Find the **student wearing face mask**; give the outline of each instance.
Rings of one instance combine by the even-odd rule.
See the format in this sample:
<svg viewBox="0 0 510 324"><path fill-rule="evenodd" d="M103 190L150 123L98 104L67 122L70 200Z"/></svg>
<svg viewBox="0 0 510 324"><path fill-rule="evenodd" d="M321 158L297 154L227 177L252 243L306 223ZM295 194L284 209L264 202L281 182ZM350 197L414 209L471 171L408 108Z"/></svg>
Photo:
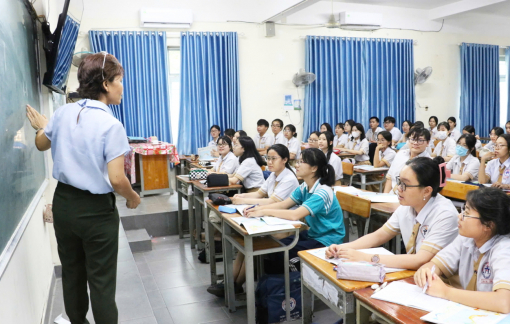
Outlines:
<svg viewBox="0 0 510 324"><path fill-rule="evenodd" d="M464 134L458 140L456 148L456 153L452 159L447 163L446 168L451 170L451 178L455 180L466 181L478 181L478 174L480 166L480 162L476 156L476 148L475 150L476 138L472 135L468 134Z"/></svg>
<svg viewBox="0 0 510 324"><path fill-rule="evenodd" d="M478 178L481 184L492 183L492 187L495 187L503 189L510 189L510 153L509 149L510 145L510 134L503 134L497 138L494 152L489 152L482 156L480 166Z"/></svg>
<svg viewBox="0 0 510 324"><path fill-rule="evenodd" d="M334 168L335 174L335 186L341 186L341 180L343 177L342 161L337 155L333 153L333 140L334 138L332 133L327 131L320 134L319 139L318 146L319 144L319 149L323 151L327 158L328 164Z"/></svg>
<svg viewBox="0 0 510 324"><path fill-rule="evenodd" d="M431 156L434 157L438 156L442 156L447 163L455 154L455 149L456 145L454 139L448 135L450 135L450 128L449 123L443 122L438 125L439 132L438 130L436 137L439 141L436 146Z"/></svg>
<svg viewBox="0 0 510 324"><path fill-rule="evenodd" d="M500 127L495 127L491 128L490 137L490 142L481 148L479 155L481 157L487 153L490 152L494 152L496 142L499 136L504 134L504 130Z"/></svg>
<svg viewBox="0 0 510 324"><path fill-rule="evenodd" d="M354 160L356 165L371 165L369 155L368 156L369 150L369 143L365 136L365 132L363 127L359 122L352 127L352 131L350 140L348 143L347 148L342 149L343 153L344 152L355 154Z"/></svg>

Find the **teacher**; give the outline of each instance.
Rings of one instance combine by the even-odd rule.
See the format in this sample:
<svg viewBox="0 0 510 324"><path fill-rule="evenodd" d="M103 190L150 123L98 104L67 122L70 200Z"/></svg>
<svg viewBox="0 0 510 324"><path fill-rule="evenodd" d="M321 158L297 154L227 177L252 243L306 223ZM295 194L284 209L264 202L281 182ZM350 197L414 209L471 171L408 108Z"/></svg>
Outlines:
<svg viewBox="0 0 510 324"><path fill-rule="evenodd" d="M123 67L113 55L103 52L85 57L79 67L78 74L79 86L78 91L83 100L60 107L49 120L27 104L27 116L36 132L35 145L41 151L51 150L53 161L53 177L58 181L53 200L54 226L62 268L63 295L66 312L72 324L88 324L86 317L88 311L89 299L87 291L87 282L90 289L91 303L95 323L100 324L118 323L118 312L115 299L119 228L119 216L113 191L124 197L128 208L136 208L140 203L140 197L132 188L124 173L124 155L130 151L124 126L114 116L108 105L119 105L122 99L123 87L122 80L124 73Z"/></svg>

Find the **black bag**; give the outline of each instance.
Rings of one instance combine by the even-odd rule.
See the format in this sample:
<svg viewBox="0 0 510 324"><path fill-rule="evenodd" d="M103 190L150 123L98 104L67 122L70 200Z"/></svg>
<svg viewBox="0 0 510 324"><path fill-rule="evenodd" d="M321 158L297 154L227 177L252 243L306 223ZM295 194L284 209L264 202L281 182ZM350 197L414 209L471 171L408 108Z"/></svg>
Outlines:
<svg viewBox="0 0 510 324"><path fill-rule="evenodd" d="M256 305L256 324L278 323L286 320L285 297L285 281L283 273L282 275L265 275L261 277L255 291ZM297 319L301 317L301 279L300 272L289 272L290 286L291 319Z"/></svg>
<svg viewBox="0 0 510 324"><path fill-rule="evenodd" d="M212 187L229 186L229 179L227 174L209 174L207 177L207 185L208 187Z"/></svg>
<svg viewBox="0 0 510 324"><path fill-rule="evenodd" d="M231 199L227 196L223 194L215 193L210 193L209 195L209 199L211 200L213 204L217 205L221 205L232 204L232 203Z"/></svg>

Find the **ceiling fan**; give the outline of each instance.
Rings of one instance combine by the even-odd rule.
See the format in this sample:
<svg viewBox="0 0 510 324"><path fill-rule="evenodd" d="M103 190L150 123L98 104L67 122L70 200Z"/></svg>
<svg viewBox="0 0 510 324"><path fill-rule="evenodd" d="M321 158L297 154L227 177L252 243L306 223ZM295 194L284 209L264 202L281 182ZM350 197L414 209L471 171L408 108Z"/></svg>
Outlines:
<svg viewBox="0 0 510 324"><path fill-rule="evenodd" d="M331 0L331 14L330 14L328 22L324 25L327 28L340 28L340 24L335 18L334 12L333 9L333 0Z"/></svg>

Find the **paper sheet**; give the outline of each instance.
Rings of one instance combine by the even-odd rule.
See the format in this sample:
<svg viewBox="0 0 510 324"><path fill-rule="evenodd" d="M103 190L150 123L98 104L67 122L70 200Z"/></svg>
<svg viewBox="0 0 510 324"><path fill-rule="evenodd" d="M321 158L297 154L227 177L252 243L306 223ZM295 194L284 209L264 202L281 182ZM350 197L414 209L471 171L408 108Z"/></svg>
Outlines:
<svg viewBox="0 0 510 324"><path fill-rule="evenodd" d="M423 320L429 322L441 324L462 324L466 323L481 324L492 324L499 323L497 324L510 323L510 316L507 314L502 314L473 308L450 301L444 306L420 318Z"/></svg>
<svg viewBox="0 0 510 324"><path fill-rule="evenodd" d="M280 218L276 217L264 216L260 218L268 225L281 225L288 224L295 225L299 224L304 225L304 223L300 221L293 221Z"/></svg>
<svg viewBox="0 0 510 324"><path fill-rule="evenodd" d="M340 260L342 259L330 259L326 258L325 253L327 249L327 247L323 248L306 251L309 253L321 259L336 265L337 264L342 261ZM394 255L393 253L381 247L376 248L362 249L358 250L358 251L369 254L388 255ZM406 270L404 269L385 267L386 273L399 272L397 271L402 271Z"/></svg>
<svg viewBox="0 0 510 324"><path fill-rule="evenodd" d="M387 287L372 295L372 298L394 303L431 312L435 309L440 309L446 306L449 301L448 300L430 296L422 292L422 288L414 285L399 281L390 283Z"/></svg>
<svg viewBox="0 0 510 324"><path fill-rule="evenodd" d="M254 205L238 205L231 204L227 205L224 205L228 207L235 208L242 216L243 214L244 209L248 207L252 207Z"/></svg>
<svg viewBox="0 0 510 324"><path fill-rule="evenodd" d="M341 192L354 195L358 195L363 193L363 191L352 186L343 187L341 186L335 186L333 188L335 192Z"/></svg>
<svg viewBox="0 0 510 324"><path fill-rule="evenodd" d="M265 222L259 217L252 218L242 217L235 217L231 219L240 225L244 226L249 235L261 233L271 232L289 229L294 229L294 225L290 224L269 225Z"/></svg>
<svg viewBox="0 0 510 324"><path fill-rule="evenodd" d="M386 202L391 203L399 203L398 196L393 194L387 193L383 193L367 194L363 193L359 195L359 197L369 199L371 202L376 203L382 203Z"/></svg>
<svg viewBox="0 0 510 324"><path fill-rule="evenodd" d="M374 171L386 171L390 169L386 167L380 167L376 168L373 166L363 165L359 165L361 166L354 166L354 170L359 169L359 170Z"/></svg>
<svg viewBox="0 0 510 324"><path fill-rule="evenodd" d="M71 322L62 317L62 314L59 315L55 318L54 323L59 324L71 324Z"/></svg>

